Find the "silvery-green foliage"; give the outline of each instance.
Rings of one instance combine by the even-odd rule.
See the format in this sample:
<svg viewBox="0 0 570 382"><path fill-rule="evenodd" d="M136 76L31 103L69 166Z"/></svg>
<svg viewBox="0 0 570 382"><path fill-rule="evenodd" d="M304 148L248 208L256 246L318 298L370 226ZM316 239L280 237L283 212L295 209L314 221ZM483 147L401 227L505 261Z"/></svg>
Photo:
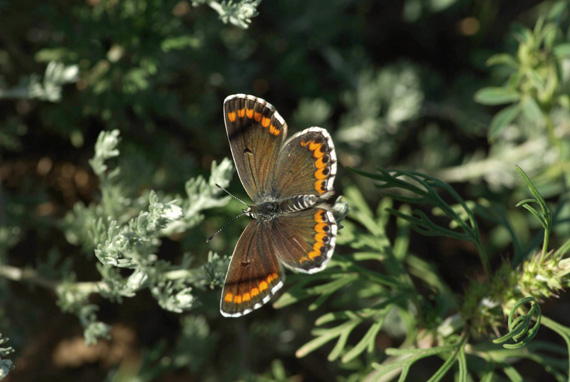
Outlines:
<svg viewBox="0 0 570 382"><path fill-rule="evenodd" d="M10 360L4 358L6 357L14 352L14 349L11 347L3 347L2 345L8 341L8 338L2 338L2 336L0 333L0 380L4 379L14 367L13 362Z"/></svg>
<svg viewBox="0 0 570 382"><path fill-rule="evenodd" d="M392 152L395 140L398 135L399 125L418 117L424 100L424 95L421 85L419 69L412 64L402 63L383 68L377 71L363 71L358 80L354 90L345 93L343 99L348 111L341 119L341 127L336 136L338 142L344 142L354 149L363 149L376 157L367 160L383 160Z"/></svg>
<svg viewBox="0 0 570 382"><path fill-rule="evenodd" d="M258 15L257 8L261 2L261 0L248 0L234 1L232 0L219 2L210 0L194 0L192 5L196 6L205 3L218 13L221 20L225 23L230 23L242 29L247 29L250 23L252 18Z"/></svg>
<svg viewBox="0 0 570 382"><path fill-rule="evenodd" d="M86 341L93 344L97 338L108 336L109 326L98 321L96 314L98 307L87 300L94 292L112 301L117 301L135 296L141 290L148 289L163 309L179 313L192 308L200 303L192 293L194 288L205 288L220 285L223 279L223 273L227 267L227 261L210 252L207 263L191 267L192 255L186 254L180 264L174 264L159 257L158 250L164 237L186 231L202 221L204 210L223 206L229 201L228 196L219 200L220 191L215 185L227 186L233 173L232 162L225 158L218 166L214 161L209 179L199 176L188 180L185 186L186 196L160 195L153 191L144 192L140 195L128 195L122 174L125 169L114 164L120 155L119 147L120 137L118 130L100 133L95 146L95 155L89 162L100 181L101 199L87 206L78 203L65 218L63 226L66 237L72 244L80 245L90 253L94 253L101 281L90 283L77 283L71 275L69 280L58 287L59 304L64 311L75 313L79 318L85 330Z"/></svg>
<svg viewBox="0 0 570 382"><path fill-rule="evenodd" d="M56 102L60 100L63 85L76 82L79 76L79 70L78 65L71 65L67 66L60 62L50 61L46 68L43 79L37 74L33 74L20 80L19 84L9 89L3 89L3 85L0 81L0 98L23 99L38 99L44 101Z"/></svg>

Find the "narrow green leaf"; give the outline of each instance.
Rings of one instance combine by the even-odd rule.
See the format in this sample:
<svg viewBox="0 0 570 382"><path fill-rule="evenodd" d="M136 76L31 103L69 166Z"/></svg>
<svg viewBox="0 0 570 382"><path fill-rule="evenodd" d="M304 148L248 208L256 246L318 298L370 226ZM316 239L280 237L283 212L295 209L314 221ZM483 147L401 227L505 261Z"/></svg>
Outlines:
<svg viewBox="0 0 570 382"><path fill-rule="evenodd" d="M305 356L315 350L319 348L328 342L333 340L334 338L338 336L338 333L328 333L327 335L323 335L315 338L307 343L297 350L295 354L297 358L301 358Z"/></svg>
<svg viewBox="0 0 570 382"><path fill-rule="evenodd" d="M545 230L547 228L546 223L546 222L539 212L531 206L527 204L523 204L522 207L528 210L531 214L537 218Z"/></svg>
<svg viewBox="0 0 570 382"><path fill-rule="evenodd" d="M373 344L377 334L382 327L384 320L385 315L372 325L367 332L355 346L345 354L342 358L342 362L345 363L349 362L355 358L360 354L367 348L370 348L370 344Z"/></svg>
<svg viewBox="0 0 570 382"><path fill-rule="evenodd" d="M428 381L429 382L439 382L447 373L455 363L457 358L457 354L460 349L457 349L455 352L451 353L444 363L432 376ZM459 347L463 349L463 346Z"/></svg>
<svg viewBox="0 0 570 382"><path fill-rule="evenodd" d="M489 87L478 90L475 94L474 98L476 102L487 105L498 105L515 102L520 99L520 95L516 90L507 89L496 87Z"/></svg>
<svg viewBox="0 0 570 382"><path fill-rule="evenodd" d="M507 107L496 114L491 123L488 133L488 139L493 142L499 135L505 127L513 121L519 114L521 110L519 102L518 103Z"/></svg>
<svg viewBox="0 0 570 382"><path fill-rule="evenodd" d="M327 358L331 362L336 360L340 356L346 345L348 338L353 329L361 322L359 320L352 322L347 322L345 325L345 330L341 333L337 342L333 349L329 354Z"/></svg>
<svg viewBox="0 0 570 382"><path fill-rule="evenodd" d="M509 365L506 363L501 363L501 366L503 366L503 371L512 382L523 382L524 380L522 377L513 366Z"/></svg>
<svg viewBox="0 0 570 382"><path fill-rule="evenodd" d="M542 197L530 179L522 169L518 166L516 168L519 173L523 178L533 196L535 197L536 201L540 206L545 219L550 227L551 221L551 214L550 210L546 204L545 200Z"/></svg>

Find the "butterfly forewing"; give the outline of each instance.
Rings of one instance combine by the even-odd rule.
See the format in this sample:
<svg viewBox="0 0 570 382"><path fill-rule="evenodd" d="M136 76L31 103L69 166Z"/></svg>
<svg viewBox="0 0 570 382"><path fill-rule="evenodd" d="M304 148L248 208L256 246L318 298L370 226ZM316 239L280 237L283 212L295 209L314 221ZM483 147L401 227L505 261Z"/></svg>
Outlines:
<svg viewBox="0 0 570 382"><path fill-rule="evenodd" d="M271 234L271 228L269 224L258 220L253 220L248 225L240 237L233 254L226 277L221 300L221 311L224 316L237 317L246 314L268 302L270 298L283 284L284 275L276 255Z"/></svg>
<svg viewBox="0 0 570 382"><path fill-rule="evenodd" d="M332 139L326 130L316 127L311 127L291 137L284 145L278 156L276 170L274 175L275 183L274 187L279 198L289 198L300 195L311 194L325 199L333 192L333 184L337 168L336 156Z"/></svg>
<svg viewBox="0 0 570 382"><path fill-rule="evenodd" d="M254 202L262 200L271 193L273 175L275 171L278 155L287 133L287 126L283 119L271 104L252 96L239 94L227 97L224 103L224 118L233 158L241 181L247 193Z"/></svg>

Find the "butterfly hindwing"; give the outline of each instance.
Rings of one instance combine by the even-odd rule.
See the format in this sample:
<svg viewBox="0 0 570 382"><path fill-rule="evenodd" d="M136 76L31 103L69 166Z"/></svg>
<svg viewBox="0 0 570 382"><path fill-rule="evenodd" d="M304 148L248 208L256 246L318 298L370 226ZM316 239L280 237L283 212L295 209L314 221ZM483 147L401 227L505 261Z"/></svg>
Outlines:
<svg viewBox="0 0 570 382"><path fill-rule="evenodd" d="M321 207L315 207L277 218L272 225L271 232L278 259L287 267L305 273L314 273L324 269L331 257L335 246L337 231L337 224L331 211Z"/></svg>
<svg viewBox="0 0 570 382"><path fill-rule="evenodd" d="M247 226L237 242L227 273L223 289L220 308L222 315L230 317L238 317L246 314L268 302L272 296L283 286L284 275L276 255L269 224L258 220L253 220Z"/></svg>

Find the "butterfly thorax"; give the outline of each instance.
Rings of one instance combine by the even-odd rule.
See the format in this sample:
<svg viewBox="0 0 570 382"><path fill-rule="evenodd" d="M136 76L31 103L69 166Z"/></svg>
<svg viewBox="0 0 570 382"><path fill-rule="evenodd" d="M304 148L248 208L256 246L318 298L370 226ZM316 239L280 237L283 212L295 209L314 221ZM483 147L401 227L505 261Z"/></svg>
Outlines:
<svg viewBox="0 0 570 382"><path fill-rule="evenodd" d="M310 208L314 206L318 203L319 199L316 195L301 195L285 199L264 201L251 206L247 210L243 211L249 216L256 219L266 220L271 220L279 216L285 215Z"/></svg>

